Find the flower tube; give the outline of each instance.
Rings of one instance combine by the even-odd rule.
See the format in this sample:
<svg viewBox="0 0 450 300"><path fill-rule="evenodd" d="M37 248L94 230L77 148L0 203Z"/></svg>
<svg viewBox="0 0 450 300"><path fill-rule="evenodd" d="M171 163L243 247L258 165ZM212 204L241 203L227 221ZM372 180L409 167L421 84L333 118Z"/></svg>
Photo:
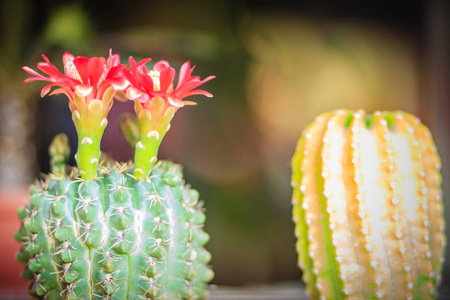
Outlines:
<svg viewBox="0 0 450 300"><path fill-rule="evenodd" d="M170 123L176 111L180 108L186 105L195 105L195 102L184 100L184 98L193 95L203 95L207 97L213 97L209 92L196 88L216 76L209 76L202 80L197 76L191 75L195 67L191 67L190 62L185 62L180 69L177 85L174 85L175 71L166 61L160 61L155 64L152 70L148 70L145 64L152 59L148 58L137 62L130 56L129 63L129 68L123 71L125 78L131 83L126 91L126 97L135 102L135 109L139 125L140 134L139 139L135 146L135 162L134 176L138 179L147 177L157 160L157 153L162 139L170 128Z"/></svg>
<svg viewBox="0 0 450 300"><path fill-rule="evenodd" d="M120 55L110 53L108 58L100 57L89 58L80 56L75 57L67 52L63 55L64 75L43 55L44 61L37 64L37 68L48 76L45 76L26 66L22 69L34 76L24 80L24 83L35 81L46 81L51 82L41 90L41 96L59 94L65 94L69 99L69 105L78 136L78 150L75 156L81 177L86 180L90 180L96 178L98 163L100 156L100 143L105 128L108 122L107 117L113 103L113 99L116 92L125 90L129 83L123 76L122 72L126 66L120 64ZM54 91L50 90L55 87Z"/></svg>

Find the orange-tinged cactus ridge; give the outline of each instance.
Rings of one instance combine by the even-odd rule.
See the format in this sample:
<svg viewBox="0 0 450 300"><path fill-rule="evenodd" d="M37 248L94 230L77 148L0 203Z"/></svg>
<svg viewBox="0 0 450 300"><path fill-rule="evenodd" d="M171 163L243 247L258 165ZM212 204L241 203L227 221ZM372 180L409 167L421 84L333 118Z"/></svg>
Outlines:
<svg viewBox="0 0 450 300"><path fill-rule="evenodd" d="M429 130L416 117L400 111L390 112L376 112L369 116L362 111L339 110L320 115L305 129L299 141L292 161L293 213L300 265L311 299L435 299L443 263L446 240L441 187L440 160Z"/></svg>

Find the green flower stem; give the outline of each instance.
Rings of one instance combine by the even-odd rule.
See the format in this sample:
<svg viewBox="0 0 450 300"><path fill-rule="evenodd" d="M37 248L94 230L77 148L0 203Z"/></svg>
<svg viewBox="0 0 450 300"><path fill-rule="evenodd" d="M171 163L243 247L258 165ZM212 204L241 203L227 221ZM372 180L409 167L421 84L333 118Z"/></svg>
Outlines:
<svg viewBox="0 0 450 300"><path fill-rule="evenodd" d="M77 153L75 157L80 173L81 177L86 180L92 180L96 178L97 171L99 159L101 154L100 145L101 138L103 134L103 130L94 134L82 134L78 133L78 148Z"/></svg>
<svg viewBox="0 0 450 300"><path fill-rule="evenodd" d="M146 178L157 161L157 153L162 140L165 135L170 128L170 122L172 119L176 109L171 106L165 108L165 103L163 99L159 97L152 98L149 108L144 109L140 103L136 102L136 111L139 124L140 138L135 147L135 155L134 162L135 166L134 171L134 175L138 180L141 179Z"/></svg>
<svg viewBox="0 0 450 300"><path fill-rule="evenodd" d="M78 137L78 148L75 157L82 179L87 180L92 180L96 178L98 165L101 153L100 146L101 139L108 122L104 115L105 115L102 101L98 100L91 100L88 106L83 107L78 105L79 110L74 110L72 115Z"/></svg>
<svg viewBox="0 0 450 300"><path fill-rule="evenodd" d="M135 164L134 175L137 179L141 179L147 177L150 172L151 168L153 167L157 160L157 155L160 144L160 141L154 139L152 140L148 139L147 142L142 143L140 140L136 145L135 152Z"/></svg>

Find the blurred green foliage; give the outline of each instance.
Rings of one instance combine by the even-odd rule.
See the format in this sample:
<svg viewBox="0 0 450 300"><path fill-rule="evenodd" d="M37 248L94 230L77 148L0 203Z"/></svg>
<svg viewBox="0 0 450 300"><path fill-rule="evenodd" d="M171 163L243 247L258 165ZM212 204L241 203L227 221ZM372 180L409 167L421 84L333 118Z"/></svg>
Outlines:
<svg viewBox="0 0 450 300"><path fill-rule="evenodd" d="M44 42L50 45L68 49L75 49L86 45L90 37L96 36L89 17L83 9L80 3L71 3L69 4L65 4L55 7L48 20L44 30Z"/></svg>

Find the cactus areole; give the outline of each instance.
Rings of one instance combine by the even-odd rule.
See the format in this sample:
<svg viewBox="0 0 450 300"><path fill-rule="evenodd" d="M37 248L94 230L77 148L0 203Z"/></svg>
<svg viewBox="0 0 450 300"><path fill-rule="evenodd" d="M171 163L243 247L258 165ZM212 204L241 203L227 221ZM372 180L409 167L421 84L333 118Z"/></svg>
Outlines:
<svg viewBox="0 0 450 300"><path fill-rule="evenodd" d="M402 112L377 112L368 116L362 111L350 111L340 110L319 115L304 131L298 143L292 163L293 211L297 241L298 260L311 299L435 299L443 264L445 243L443 210L441 188L440 161L429 131L415 116Z"/></svg>
<svg viewBox="0 0 450 300"><path fill-rule="evenodd" d="M191 76L193 69L188 61L182 65L178 78L178 84L174 87L175 70L165 61L157 62L150 72L145 65L150 58L137 62L130 56L129 66L120 64L120 55L109 55L108 59L101 57L75 57L67 52L63 57L64 75L43 56L45 61L36 65L47 77L28 67L22 68L32 76L24 82L38 80L51 82L42 89L41 96L48 94L52 88L57 87L50 94L64 93L68 97L73 120L78 134L77 167L66 166L70 152L65 134L57 135L50 146L51 173L30 187L30 201L18 212L22 225L15 238L23 244L16 258L27 265L22 276L31 282L30 295L38 298L51 299L200 299L207 297L207 283L215 276L208 264L212 256L204 247L210 237L203 229L205 216L198 192L185 184L180 165L157 159L157 152L162 139L170 127L170 121L178 108L195 103L182 100L187 96L200 94L211 97L210 93L196 88L215 76L202 80L197 76ZM135 150L134 163L100 162L100 141L107 123L107 116L117 92L135 102L136 116L126 115L119 123L126 140Z"/></svg>

